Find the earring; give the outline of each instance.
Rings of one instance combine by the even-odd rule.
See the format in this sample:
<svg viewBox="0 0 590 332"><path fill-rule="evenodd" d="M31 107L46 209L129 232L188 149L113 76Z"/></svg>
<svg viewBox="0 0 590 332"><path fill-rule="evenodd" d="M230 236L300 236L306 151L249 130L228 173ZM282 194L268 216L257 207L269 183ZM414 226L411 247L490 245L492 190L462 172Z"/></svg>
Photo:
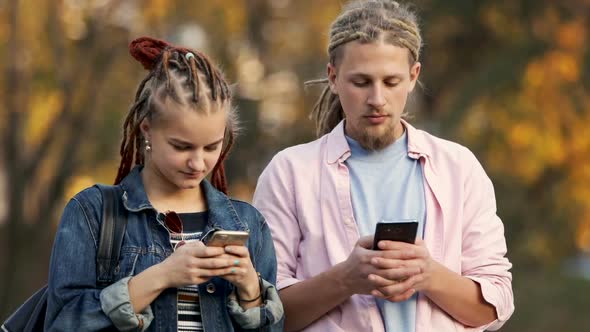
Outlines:
<svg viewBox="0 0 590 332"><path fill-rule="evenodd" d="M151 146L149 140L146 139L145 142L145 148L146 152L150 152L151 150Z"/></svg>

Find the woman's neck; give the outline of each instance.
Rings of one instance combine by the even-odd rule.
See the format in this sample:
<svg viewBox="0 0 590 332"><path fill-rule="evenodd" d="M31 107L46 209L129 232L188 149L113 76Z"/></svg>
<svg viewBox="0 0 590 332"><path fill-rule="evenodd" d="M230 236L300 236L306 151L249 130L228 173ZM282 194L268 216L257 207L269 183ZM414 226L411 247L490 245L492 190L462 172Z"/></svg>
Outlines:
<svg viewBox="0 0 590 332"><path fill-rule="evenodd" d="M142 171L141 175L147 197L154 208L159 212L174 211L178 213L193 212L199 212L207 210L206 198L200 185L195 188L189 189L183 189L179 188L172 183L166 180L163 175L153 168L146 165Z"/></svg>

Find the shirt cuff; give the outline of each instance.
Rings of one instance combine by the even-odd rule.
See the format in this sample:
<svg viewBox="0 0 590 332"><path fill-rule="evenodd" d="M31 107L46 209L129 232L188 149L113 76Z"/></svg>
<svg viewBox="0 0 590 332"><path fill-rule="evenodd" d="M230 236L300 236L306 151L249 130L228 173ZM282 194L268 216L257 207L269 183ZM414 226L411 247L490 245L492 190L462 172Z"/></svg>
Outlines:
<svg viewBox="0 0 590 332"><path fill-rule="evenodd" d="M283 316L284 310L277 291L274 285L262 279L261 287L263 304L259 307L255 307L244 310L238 302L235 290L229 295L229 300L227 306L230 314L237 324L244 329L254 329L275 324L279 322Z"/></svg>
<svg viewBox="0 0 590 332"><path fill-rule="evenodd" d="M514 311L514 307L513 303L504 304L498 293L499 291L497 287L491 281L484 278L471 276L465 276L468 278L479 284L481 290L482 296L484 300L494 306L498 319L480 328L494 331L499 329L510 317Z"/></svg>
<svg viewBox="0 0 590 332"><path fill-rule="evenodd" d="M131 303L129 294L128 283L131 277L126 277L112 284L101 291L100 296L101 307L103 311L111 320L117 329L121 331L133 331L137 330L144 331L148 328L153 318L153 314L150 305L140 313L135 313Z"/></svg>
<svg viewBox="0 0 590 332"><path fill-rule="evenodd" d="M301 280L295 278L289 277L287 278L280 278L282 279L277 278L277 289L280 290L281 290L299 282L301 282Z"/></svg>

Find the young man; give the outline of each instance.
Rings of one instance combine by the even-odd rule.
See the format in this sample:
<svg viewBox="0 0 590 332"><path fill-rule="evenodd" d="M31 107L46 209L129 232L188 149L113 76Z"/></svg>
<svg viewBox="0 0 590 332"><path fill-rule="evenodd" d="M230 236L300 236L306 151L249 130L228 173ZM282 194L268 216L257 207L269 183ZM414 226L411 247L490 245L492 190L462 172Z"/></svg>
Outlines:
<svg viewBox="0 0 590 332"><path fill-rule="evenodd" d="M421 68L419 60L421 38L415 16L407 8L393 1L372 0L350 3L331 26L327 86L316 105L314 113L320 138L312 142L289 148L276 155L260 177L253 202L262 213L270 226L276 248L278 265L277 286L286 311L285 330L328 331L476 331L499 328L514 311L510 269L502 222L497 216L493 186L480 164L468 149L416 129L402 119L407 97L415 87ZM415 244L390 241L379 241L379 250L372 250L373 234L377 221L412 219L418 220L418 239Z"/></svg>

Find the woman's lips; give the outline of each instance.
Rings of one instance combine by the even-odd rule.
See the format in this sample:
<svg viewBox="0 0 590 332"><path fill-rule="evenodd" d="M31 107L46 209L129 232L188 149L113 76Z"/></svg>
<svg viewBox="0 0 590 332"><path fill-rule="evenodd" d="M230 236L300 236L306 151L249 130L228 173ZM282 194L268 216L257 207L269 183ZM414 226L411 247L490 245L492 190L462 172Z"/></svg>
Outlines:
<svg viewBox="0 0 590 332"><path fill-rule="evenodd" d="M201 172L196 172L192 173L186 172L181 172L185 177L190 178L197 178L203 173Z"/></svg>

